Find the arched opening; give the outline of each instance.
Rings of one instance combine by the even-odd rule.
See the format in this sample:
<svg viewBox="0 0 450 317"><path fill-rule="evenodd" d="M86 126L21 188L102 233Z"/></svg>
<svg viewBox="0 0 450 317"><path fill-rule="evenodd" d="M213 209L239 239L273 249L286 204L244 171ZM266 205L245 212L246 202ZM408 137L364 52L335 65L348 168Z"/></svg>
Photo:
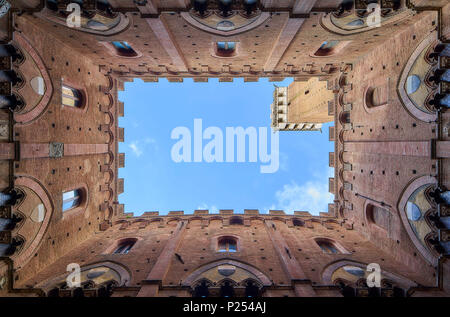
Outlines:
<svg viewBox="0 0 450 317"><path fill-rule="evenodd" d="M323 57L330 56L337 54L342 51L342 50L348 43L348 41L328 40L330 41L324 41L321 45L315 52L313 56L319 57Z"/></svg>
<svg viewBox="0 0 450 317"><path fill-rule="evenodd" d="M80 298L84 297L84 293L82 288L80 287L78 287L74 289L72 295L75 298Z"/></svg>
<svg viewBox="0 0 450 317"><path fill-rule="evenodd" d="M370 87L366 90L365 99L366 106L370 108L385 105L388 103L389 99L389 87L386 83L386 85L378 86L374 88Z"/></svg>
<svg viewBox="0 0 450 317"><path fill-rule="evenodd" d="M116 54L122 57L134 57L138 56L137 52L133 49L129 43L125 41L113 41L111 43L115 50Z"/></svg>
<svg viewBox="0 0 450 317"><path fill-rule="evenodd" d="M229 224L232 225L243 225L244 223L242 218L240 217L234 217L230 218Z"/></svg>
<svg viewBox="0 0 450 317"><path fill-rule="evenodd" d="M193 4L193 9L199 13L200 15L204 15L208 7L208 0L192 0Z"/></svg>
<svg viewBox="0 0 450 317"><path fill-rule="evenodd" d="M320 238L315 240L317 244L321 249L324 253L329 254L336 254L341 253L339 250L339 249L333 241L329 239L324 239Z"/></svg>
<svg viewBox="0 0 450 317"><path fill-rule="evenodd" d="M215 51L216 55L220 57L232 57L236 55L236 42L217 42L216 44Z"/></svg>
<svg viewBox="0 0 450 317"><path fill-rule="evenodd" d="M245 297L252 297L252 298L260 296L259 295L259 288L254 281L249 280L246 284L245 293Z"/></svg>
<svg viewBox="0 0 450 317"><path fill-rule="evenodd" d="M85 198L85 194L83 189L79 188L77 189L72 190L64 192L63 191L62 198L62 211L64 212L72 209L77 207L81 205Z"/></svg>
<svg viewBox="0 0 450 317"><path fill-rule="evenodd" d="M200 283L194 288L193 297L208 297L209 295L209 289L208 284L205 280Z"/></svg>
<svg viewBox="0 0 450 317"><path fill-rule="evenodd" d="M233 287L229 281L225 281L220 288L220 296L223 297L234 297L235 292Z"/></svg>
<svg viewBox="0 0 450 317"><path fill-rule="evenodd" d="M340 114L339 119L341 123L342 124L346 124L351 123L350 111L349 113L349 111L345 111Z"/></svg>
<svg viewBox="0 0 450 317"><path fill-rule="evenodd" d="M61 93L62 101L61 101L63 106L73 107L78 108L83 108L84 106L84 100L83 95L81 91L65 84L63 84Z"/></svg>
<svg viewBox="0 0 450 317"><path fill-rule="evenodd" d="M293 219L293 226L297 226L299 227L304 226L304 222L302 220L298 219Z"/></svg>
<svg viewBox="0 0 450 317"><path fill-rule="evenodd" d="M390 212L386 209L372 204L368 204L366 207L366 215L369 222L383 229L387 230L389 229L390 217L391 216Z"/></svg>
<svg viewBox="0 0 450 317"><path fill-rule="evenodd" d="M115 254L128 254L135 244L137 240L136 238L126 238L128 239L124 239L120 240L113 252Z"/></svg>

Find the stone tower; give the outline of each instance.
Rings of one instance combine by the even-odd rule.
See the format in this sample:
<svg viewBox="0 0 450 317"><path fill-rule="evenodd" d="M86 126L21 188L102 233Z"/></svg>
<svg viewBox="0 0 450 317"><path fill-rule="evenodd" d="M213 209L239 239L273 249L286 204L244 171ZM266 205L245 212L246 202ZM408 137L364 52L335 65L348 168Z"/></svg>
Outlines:
<svg viewBox="0 0 450 317"><path fill-rule="evenodd" d="M293 82L287 87L276 87L274 93L274 101L271 106L272 112L272 127L277 130L289 130L312 131L316 131L321 129L323 123L330 122L334 120L333 116L334 94L327 86L327 81L320 81L319 77L314 77L305 82Z"/></svg>

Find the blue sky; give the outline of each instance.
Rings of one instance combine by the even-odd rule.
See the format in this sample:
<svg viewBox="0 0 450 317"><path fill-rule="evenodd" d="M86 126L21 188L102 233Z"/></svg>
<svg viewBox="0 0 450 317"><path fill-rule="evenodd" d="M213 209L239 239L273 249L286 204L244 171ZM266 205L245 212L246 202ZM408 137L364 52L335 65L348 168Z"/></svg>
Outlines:
<svg viewBox="0 0 450 317"><path fill-rule="evenodd" d="M156 83L145 83L140 79L125 83L125 90L119 93L119 99L125 103L125 116L119 120L119 126L125 127L125 142L119 145L119 151L126 153L125 168L119 169L119 176L125 179L125 192L119 196L120 203L125 203L125 211L139 215L146 211L159 211L161 215L177 209L191 214L195 209L209 209L211 213L223 209L234 209L235 213L241 213L246 209L259 209L261 214L271 209L281 209L288 213L298 210L317 214L322 211L326 212L328 203L332 202L334 196L328 193L328 177L332 176L333 170L328 167L328 153L334 151L333 142L328 141L328 127L334 123L325 124L321 132L279 132L280 167L276 173L262 174L260 170L261 162L211 162L173 162L171 155L172 147L179 141L171 138L172 130L178 127L187 127L194 135L194 119L202 119L203 130L213 126L222 129L225 143L225 127L267 127L270 147L270 107L274 86L267 78L255 83L244 83L242 79L235 79L233 83L219 83L217 79L210 79L208 83L194 83L192 79L185 79L183 83L169 83L165 78ZM290 85L292 78L274 84L280 86ZM209 141L204 139L203 146Z"/></svg>

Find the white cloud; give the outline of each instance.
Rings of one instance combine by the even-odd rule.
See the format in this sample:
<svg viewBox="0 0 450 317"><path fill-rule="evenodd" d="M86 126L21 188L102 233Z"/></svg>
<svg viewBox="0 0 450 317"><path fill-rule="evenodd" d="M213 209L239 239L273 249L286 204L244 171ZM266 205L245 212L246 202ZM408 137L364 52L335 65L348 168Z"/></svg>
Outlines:
<svg viewBox="0 0 450 317"><path fill-rule="evenodd" d="M149 146L155 148L153 149L157 150L157 143L155 139L148 137L142 140L136 140L132 142L128 145L136 156L139 157L144 153L144 149Z"/></svg>
<svg viewBox="0 0 450 317"><path fill-rule="evenodd" d="M140 157L143 153L143 151L139 145L139 141L133 141L129 146L133 152L137 157Z"/></svg>
<svg viewBox="0 0 450 317"><path fill-rule="evenodd" d="M200 210L209 210L209 213L219 213L219 209L214 205L210 207L205 203L203 203L198 207L195 209Z"/></svg>
<svg viewBox="0 0 450 317"><path fill-rule="evenodd" d="M321 212L328 212L328 203L332 203L333 199L333 195L328 192L328 182L309 181L302 185L292 182L289 184L285 184L282 189L276 191L275 196L277 201L276 204L272 205L270 209L279 209L283 210L287 213L293 213L293 211L308 211L312 214L318 215Z"/></svg>

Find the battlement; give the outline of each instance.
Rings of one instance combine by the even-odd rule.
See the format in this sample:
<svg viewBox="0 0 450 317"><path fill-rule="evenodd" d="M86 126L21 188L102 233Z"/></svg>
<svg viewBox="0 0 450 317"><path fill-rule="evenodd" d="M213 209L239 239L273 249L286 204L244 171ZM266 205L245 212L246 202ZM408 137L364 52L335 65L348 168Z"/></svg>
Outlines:
<svg viewBox="0 0 450 317"><path fill-rule="evenodd" d="M222 217L231 216L235 216L247 218L254 217L274 217L274 216L286 218L305 218L327 218L329 219L335 217L334 210L335 204L329 204L328 208L328 212L320 212L319 215L313 215L307 211L295 211L292 213L287 213L283 210L271 210L267 213L262 213L257 209L246 209L242 212L236 212L232 209L222 209L217 213L213 213L208 210L195 210L191 213L186 213L183 211L170 211L166 214L162 214L158 211L148 211L139 216L135 216L133 212L124 213L121 219L127 219L131 218L135 219L139 218L166 217L175 217L173 216L188 218L195 216L211 216L209 217L217 216Z"/></svg>

